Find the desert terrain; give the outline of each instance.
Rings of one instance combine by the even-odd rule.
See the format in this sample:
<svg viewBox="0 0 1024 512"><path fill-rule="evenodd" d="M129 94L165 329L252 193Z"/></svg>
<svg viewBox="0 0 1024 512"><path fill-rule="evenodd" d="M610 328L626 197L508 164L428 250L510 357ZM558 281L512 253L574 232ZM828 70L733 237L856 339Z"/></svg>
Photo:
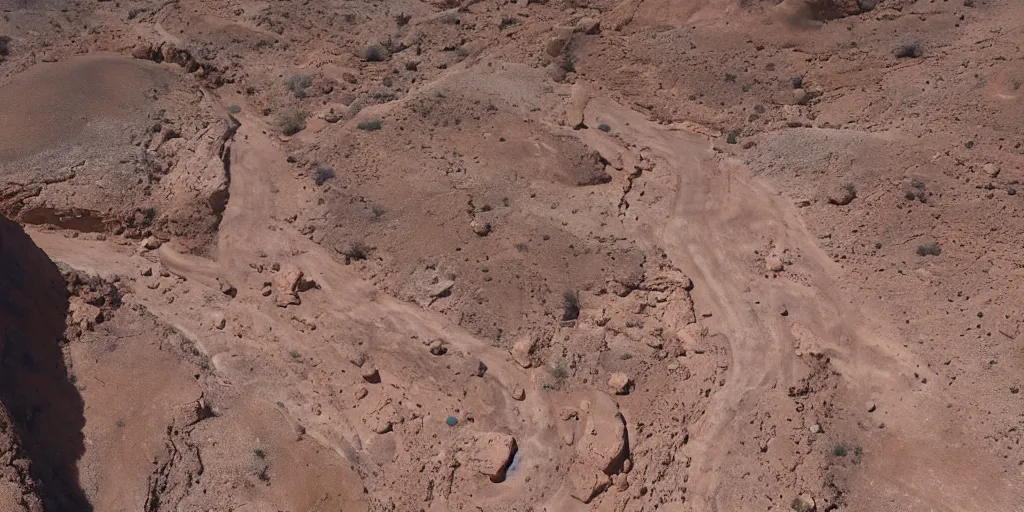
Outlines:
<svg viewBox="0 0 1024 512"><path fill-rule="evenodd" d="M1024 195L1016 193L1024 180L1024 5L1012 0L441 0L428 1L0 0L0 511L430 511L716 511L1024 511Z"/></svg>

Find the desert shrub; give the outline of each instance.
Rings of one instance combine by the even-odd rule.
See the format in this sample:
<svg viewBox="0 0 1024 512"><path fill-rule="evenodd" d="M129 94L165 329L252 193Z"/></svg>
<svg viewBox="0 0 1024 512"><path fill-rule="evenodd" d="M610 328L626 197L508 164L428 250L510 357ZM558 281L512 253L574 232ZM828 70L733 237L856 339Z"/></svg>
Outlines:
<svg viewBox="0 0 1024 512"><path fill-rule="evenodd" d="M833 446L832 451L832 455L839 457L844 457L847 455L848 449L845 443L840 443Z"/></svg>
<svg viewBox="0 0 1024 512"><path fill-rule="evenodd" d="M382 129L382 121L378 119L369 119L358 122L357 128L364 131L374 131Z"/></svg>
<svg viewBox="0 0 1024 512"><path fill-rule="evenodd" d="M921 51L919 45L916 43L906 43L899 46L893 51L896 58L917 58L921 56Z"/></svg>
<svg viewBox="0 0 1024 512"><path fill-rule="evenodd" d="M379 220L386 214L387 210L382 206L376 204L372 206L371 211L374 217L374 220Z"/></svg>
<svg viewBox="0 0 1024 512"><path fill-rule="evenodd" d="M737 144L738 140L738 132L736 131L732 131L727 134L727 136L726 140L727 144Z"/></svg>
<svg viewBox="0 0 1024 512"><path fill-rule="evenodd" d="M570 290L566 290L563 294L563 308L562 321L570 321L578 319L581 309L579 299L577 292Z"/></svg>
<svg viewBox="0 0 1024 512"><path fill-rule="evenodd" d="M321 186L327 181L335 177L335 173L333 169L329 167L317 167L314 176L314 180L317 186Z"/></svg>
<svg viewBox="0 0 1024 512"><path fill-rule="evenodd" d="M277 124L280 131L285 135L293 135L306 128L306 120L308 113L304 110L296 108L287 109L279 114L277 120Z"/></svg>
<svg viewBox="0 0 1024 512"><path fill-rule="evenodd" d="M937 243L930 243L928 244L924 244L919 246L916 251L919 256L939 256L942 251L941 246Z"/></svg>
<svg viewBox="0 0 1024 512"><path fill-rule="evenodd" d="M568 376L568 372L564 365L560 364L551 370L551 374L556 380L560 382L565 380Z"/></svg>
<svg viewBox="0 0 1024 512"><path fill-rule="evenodd" d="M286 87L294 94L296 98L303 98L307 95L306 90L312 85L313 79L310 75L296 74L288 78L285 83Z"/></svg>
<svg viewBox="0 0 1024 512"><path fill-rule="evenodd" d="M404 13L397 14L395 17L396 24L400 27L407 25L411 19L412 16Z"/></svg>
<svg viewBox="0 0 1024 512"><path fill-rule="evenodd" d="M908 200L917 200L923 203L927 202L926 192L924 183L918 180L913 180L910 185L910 187L905 193L905 198Z"/></svg>
<svg viewBox="0 0 1024 512"><path fill-rule="evenodd" d="M499 30L503 30L518 23L518 19L514 17L504 16L501 20L499 26Z"/></svg>
<svg viewBox="0 0 1024 512"><path fill-rule="evenodd" d="M0 57L9 55L10 51L10 45L11 37L4 35L0 35Z"/></svg>
<svg viewBox="0 0 1024 512"><path fill-rule="evenodd" d="M386 60L388 56L388 50L379 45L371 45L364 50L364 59L369 62L380 62Z"/></svg>
<svg viewBox="0 0 1024 512"><path fill-rule="evenodd" d="M360 240L355 240L347 243L343 246L339 248L339 252L346 257L346 263L350 263L353 261L365 260L374 249Z"/></svg>

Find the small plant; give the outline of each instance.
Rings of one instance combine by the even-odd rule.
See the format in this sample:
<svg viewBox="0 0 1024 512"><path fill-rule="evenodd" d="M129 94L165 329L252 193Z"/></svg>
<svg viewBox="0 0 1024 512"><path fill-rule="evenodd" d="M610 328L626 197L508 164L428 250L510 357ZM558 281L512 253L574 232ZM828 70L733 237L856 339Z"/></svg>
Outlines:
<svg viewBox="0 0 1024 512"><path fill-rule="evenodd" d="M517 251L521 253L529 252L528 251L528 245L525 243L519 242L521 243L516 243L514 246Z"/></svg>
<svg viewBox="0 0 1024 512"><path fill-rule="evenodd" d="M373 119L371 120L363 120L358 123L357 128L364 131L374 131L382 129L382 121L378 119Z"/></svg>
<svg viewBox="0 0 1024 512"><path fill-rule="evenodd" d="M568 376L568 372L564 365L560 364L551 370L551 374L556 380L560 382L565 380Z"/></svg>
<svg viewBox="0 0 1024 512"><path fill-rule="evenodd" d="M287 136L293 135L306 128L306 119L308 114L305 110L294 108L285 111L278 115L277 124L280 131Z"/></svg>
<svg viewBox="0 0 1024 512"><path fill-rule="evenodd" d="M374 249L360 240L356 240L348 243L339 249L339 252L346 257L346 264L356 261L365 260Z"/></svg>
<svg viewBox="0 0 1024 512"><path fill-rule="evenodd" d="M387 59L388 55L388 51L381 46L376 44L368 47L364 50L364 59L369 62L381 62Z"/></svg>
<svg viewBox="0 0 1024 512"><path fill-rule="evenodd" d="M499 26L499 30L503 30L514 25L518 24L518 18L505 16L501 20Z"/></svg>
<svg viewBox="0 0 1024 512"><path fill-rule="evenodd" d="M924 244L919 246L916 251L917 255L922 256L937 256L941 255L942 249L939 243L934 243Z"/></svg>
<svg viewBox="0 0 1024 512"><path fill-rule="evenodd" d="M897 47L894 52L895 58L917 58L921 56L921 51L919 45L916 43L906 43Z"/></svg>
<svg viewBox="0 0 1024 512"><path fill-rule="evenodd" d="M371 210L375 220L380 220L386 213L386 209L382 206L376 204L372 206Z"/></svg>
<svg viewBox="0 0 1024 512"><path fill-rule="evenodd" d="M302 354L298 351L293 349L289 351L289 355L294 359L300 359Z"/></svg>
<svg viewBox="0 0 1024 512"><path fill-rule="evenodd" d="M832 451L832 455L839 457L845 457L848 452L848 446L844 443L840 443L833 446Z"/></svg>
<svg viewBox="0 0 1024 512"><path fill-rule="evenodd" d="M259 459L262 460L266 459L267 454L264 450L260 448L256 448L255 450L254 448L254 456Z"/></svg>
<svg viewBox="0 0 1024 512"><path fill-rule="evenodd" d="M394 17L396 24L400 27L404 26L408 24L412 17L413 16L403 13L398 14Z"/></svg>
<svg viewBox="0 0 1024 512"><path fill-rule="evenodd" d="M736 131L732 131L727 134L727 136L726 140L727 144L737 144L738 140L738 132Z"/></svg>
<svg viewBox="0 0 1024 512"><path fill-rule="evenodd" d="M732 83L736 82L737 78L737 75L729 73L726 73L725 76L724 81L727 82Z"/></svg>
<svg viewBox="0 0 1024 512"><path fill-rule="evenodd" d="M0 57L8 56L10 52L10 47L11 37L4 35L0 35Z"/></svg>
<svg viewBox="0 0 1024 512"><path fill-rule="evenodd" d="M335 177L335 173L333 169L329 167L317 167L315 171L314 180L317 186L321 186L327 181Z"/></svg>
<svg viewBox="0 0 1024 512"><path fill-rule="evenodd" d="M414 61L409 61L405 63L405 69L408 71L417 71L418 69L418 63Z"/></svg>
<svg viewBox="0 0 1024 512"><path fill-rule="evenodd" d="M270 482L270 473L269 475L270 467L265 465L258 474L259 479L264 482Z"/></svg>
<svg viewBox="0 0 1024 512"><path fill-rule="evenodd" d="M908 200L917 200L923 203L927 202L926 192L924 183L918 180L913 180L910 185L910 189L905 192L905 198Z"/></svg>
<svg viewBox="0 0 1024 512"><path fill-rule="evenodd" d="M563 308L562 321L570 321L578 319L580 312L580 304L578 294L577 292L570 290L566 290L563 294Z"/></svg>
<svg viewBox="0 0 1024 512"><path fill-rule="evenodd" d="M294 94L296 98L305 98L307 94L307 89L313 84L313 79L310 75L296 74L288 78L285 82L286 87Z"/></svg>

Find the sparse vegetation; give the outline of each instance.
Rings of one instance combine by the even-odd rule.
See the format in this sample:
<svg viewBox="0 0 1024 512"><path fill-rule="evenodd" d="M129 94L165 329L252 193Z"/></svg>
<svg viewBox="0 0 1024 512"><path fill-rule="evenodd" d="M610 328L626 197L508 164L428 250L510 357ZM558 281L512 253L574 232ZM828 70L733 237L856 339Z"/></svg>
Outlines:
<svg viewBox="0 0 1024 512"><path fill-rule="evenodd" d="M516 243L514 246L517 251L523 253L528 252L528 244L524 243L519 242L521 243Z"/></svg>
<svg viewBox="0 0 1024 512"><path fill-rule="evenodd" d="M916 251L919 256L939 256L942 251L940 244L932 242L934 243L924 244L919 246Z"/></svg>
<svg viewBox="0 0 1024 512"><path fill-rule="evenodd" d="M296 98L305 98L307 95L307 89L313 84L313 79L311 76L302 74L294 74L285 81L286 87L294 94Z"/></svg>
<svg viewBox="0 0 1024 512"><path fill-rule="evenodd" d="M737 144L738 140L738 132L736 131L732 131L727 134L727 136L726 140L727 144Z"/></svg>
<svg viewBox="0 0 1024 512"><path fill-rule="evenodd" d="M306 128L306 119L308 114L305 110L298 108L294 108L286 110L278 115L277 120L277 125L282 134L289 136L297 133Z"/></svg>
<svg viewBox="0 0 1024 512"><path fill-rule="evenodd" d="M910 187L905 193L905 198L912 201L917 200L923 203L927 203L925 184L918 180L913 180L910 185Z"/></svg>
<svg viewBox="0 0 1024 512"><path fill-rule="evenodd" d="M396 24L400 27L404 26L408 24L412 17L413 16L403 13L398 14L394 17Z"/></svg>
<svg viewBox="0 0 1024 512"><path fill-rule="evenodd" d="M565 380L568 376L568 371L563 364L560 363L551 370L551 374L557 381L561 382Z"/></svg>
<svg viewBox="0 0 1024 512"><path fill-rule="evenodd" d="M289 354L293 359L297 359L301 358L301 353L296 350L291 350L290 349Z"/></svg>
<svg viewBox="0 0 1024 512"><path fill-rule="evenodd" d="M382 121L378 119L369 119L358 122L357 128L364 131L374 131L382 129Z"/></svg>
<svg viewBox="0 0 1024 512"><path fill-rule="evenodd" d="M340 253L345 256L347 265L353 261L365 260L374 249L360 240L355 240L348 243L338 249Z"/></svg>
<svg viewBox="0 0 1024 512"><path fill-rule="evenodd" d="M371 211L374 217L374 220L379 220L386 214L387 210L382 206L376 204L372 206Z"/></svg>
<svg viewBox="0 0 1024 512"><path fill-rule="evenodd" d="M501 20L499 26L499 30L503 30L518 23L518 19L514 17L504 16Z"/></svg>
<svg viewBox="0 0 1024 512"><path fill-rule="evenodd" d="M578 294L577 292L570 290L566 290L563 294L563 308L562 321L570 321L578 319L580 312L580 304Z"/></svg>
<svg viewBox="0 0 1024 512"><path fill-rule="evenodd" d="M317 186L321 186L327 181L335 177L335 173L333 169L329 167L317 167L315 171L314 180Z"/></svg>
<svg viewBox="0 0 1024 512"><path fill-rule="evenodd" d="M839 443L834 445L832 449L832 455L839 457L845 457L848 452L848 446L844 443Z"/></svg>
<svg viewBox="0 0 1024 512"><path fill-rule="evenodd" d="M0 57L8 56L10 52L10 45L11 37L4 35L0 35Z"/></svg>
<svg viewBox="0 0 1024 512"><path fill-rule="evenodd" d="M917 58L921 56L920 46L916 43L906 43L897 47L894 52L895 58Z"/></svg>

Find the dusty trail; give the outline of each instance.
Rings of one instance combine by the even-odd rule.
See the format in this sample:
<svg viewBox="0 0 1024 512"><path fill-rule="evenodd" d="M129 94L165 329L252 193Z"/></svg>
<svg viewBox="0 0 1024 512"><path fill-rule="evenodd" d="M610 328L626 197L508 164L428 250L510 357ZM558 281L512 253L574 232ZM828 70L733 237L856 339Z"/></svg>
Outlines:
<svg viewBox="0 0 1024 512"><path fill-rule="evenodd" d="M920 370L920 362L898 352L901 340L871 312L871 304L856 302L836 277L843 274L805 227L794 206L751 175L738 161L716 162L707 139L688 131L654 124L636 112L607 101L592 101L587 107L587 118L599 116L622 128L621 139L657 163L649 179L673 196L665 224L650 223L649 228L673 262L694 281L693 301L708 317L702 322L726 339L732 359L725 385L715 391L687 449L692 460L689 484L692 510L732 510L743 506L736 494L742 455L735 450L750 440L749 427L758 411L770 410L780 414L794 406L785 391L809 374L808 354L825 353L842 376L842 386L860 404L869 396L904 402L905 411L886 426L890 436L930 443L936 435L920 417L941 416L945 405L941 397L909 396L913 388L905 376ZM998 463L963 445L943 455L901 453L917 461L901 464L902 479L877 484L919 506L949 506L966 511L984 500L988 509L1015 509L1021 497L1012 476L998 474ZM793 256L793 267L778 276L765 269L765 254L785 250ZM960 467L958 471L933 472L935 465ZM961 481L961 470L973 475L970 482ZM976 490L983 486L991 489L979 497Z"/></svg>

